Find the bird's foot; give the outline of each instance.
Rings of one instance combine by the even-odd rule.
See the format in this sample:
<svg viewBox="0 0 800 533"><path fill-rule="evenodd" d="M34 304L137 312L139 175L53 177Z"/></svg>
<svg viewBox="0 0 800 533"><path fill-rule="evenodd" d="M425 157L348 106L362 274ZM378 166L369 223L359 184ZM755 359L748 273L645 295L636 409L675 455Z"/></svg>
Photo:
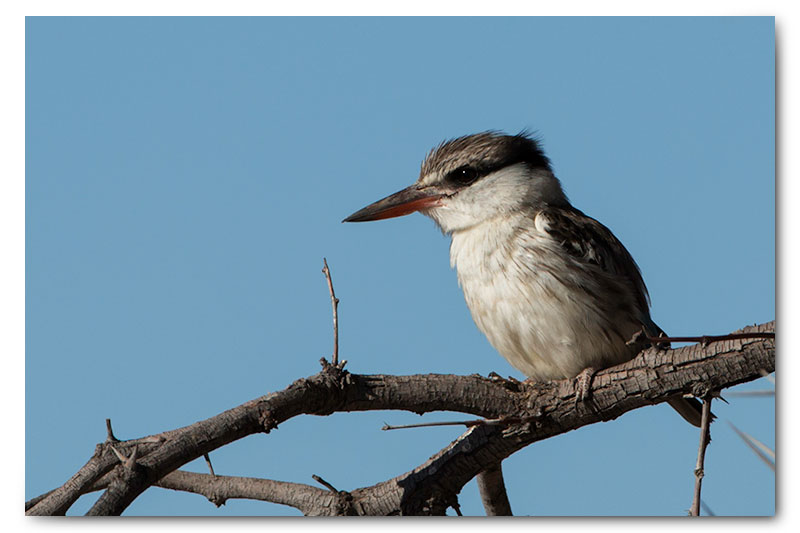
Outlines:
<svg viewBox="0 0 800 533"><path fill-rule="evenodd" d="M594 367L587 367L576 376L575 381L575 403L576 407L579 403L590 399L592 382L594 376L597 371Z"/></svg>

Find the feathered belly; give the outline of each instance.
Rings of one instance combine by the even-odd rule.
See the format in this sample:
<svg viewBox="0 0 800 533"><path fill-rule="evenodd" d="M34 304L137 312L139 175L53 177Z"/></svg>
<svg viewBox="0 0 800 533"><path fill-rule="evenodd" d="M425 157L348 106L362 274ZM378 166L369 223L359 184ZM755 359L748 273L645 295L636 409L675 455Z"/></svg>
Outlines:
<svg viewBox="0 0 800 533"><path fill-rule="evenodd" d="M536 380L560 379L574 377L587 367L604 368L629 360L637 351L626 344L639 326L623 314L614 312L614 305L598 300L579 287L566 284L546 271L530 272L522 279L507 270L503 272L462 273L459 269L459 280L475 323L495 348L509 363L527 376Z"/></svg>
<svg viewBox="0 0 800 533"><path fill-rule="evenodd" d="M452 265L458 271L458 278L475 323L501 355L528 377L539 380L572 378L588 367L605 368L629 360L636 354L637 348L625 344L641 326L641 311L637 310L634 291L625 285L626 281L591 265L578 263L549 234L527 224L500 221L453 233L450 251Z"/></svg>

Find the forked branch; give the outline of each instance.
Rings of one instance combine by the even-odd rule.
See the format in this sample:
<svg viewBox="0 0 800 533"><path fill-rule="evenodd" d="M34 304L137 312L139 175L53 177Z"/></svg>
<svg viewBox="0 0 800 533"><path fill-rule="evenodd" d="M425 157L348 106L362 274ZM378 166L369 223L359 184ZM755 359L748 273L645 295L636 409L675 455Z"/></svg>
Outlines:
<svg viewBox="0 0 800 533"><path fill-rule="evenodd" d="M502 382L479 376L427 375L405 376L351 374L338 365L324 364L322 372L296 381L286 389L258 398L191 426L135 440L99 443L93 456L69 481L32 504L27 514L40 515L64 514L80 495L95 489L102 480L106 489L88 514L119 515L144 489L170 479L165 477L186 463L252 433L268 432L287 420L301 414L326 415L334 412L396 409L420 413L440 410L457 411L485 418L518 417L519 424L477 425L414 470L372 486L334 493L310 487L339 498L337 506L324 498L314 499L321 493L303 489L302 494L315 496L304 507L284 494L265 493L264 500L295 506L307 514L443 514L448 507L457 505L456 495L470 479L529 444L599 421L613 419L631 410L658 403L683 393L705 398L709 393L757 378L775 367L774 338L743 338L705 345L698 344L670 350L648 349L629 362L597 373L593 379L592 401L574 405L575 389L573 379L527 385L512 381ZM774 321L744 329L737 333L774 332ZM122 465L112 446L127 463Z"/></svg>

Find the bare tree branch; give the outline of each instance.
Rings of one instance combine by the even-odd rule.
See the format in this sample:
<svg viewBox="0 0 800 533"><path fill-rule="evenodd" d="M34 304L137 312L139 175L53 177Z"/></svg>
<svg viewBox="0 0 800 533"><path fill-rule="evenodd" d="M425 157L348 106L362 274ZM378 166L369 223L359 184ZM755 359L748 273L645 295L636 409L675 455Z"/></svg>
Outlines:
<svg viewBox="0 0 800 533"><path fill-rule="evenodd" d="M123 466L106 442L98 445L94 455L72 478L30 507L27 514L40 515L63 514L80 495L89 491L103 478L108 480L108 486L88 514L119 515L146 488L156 484L181 466L224 445L251 434L270 431L288 419L302 414L327 415L333 412L394 409L422 413L439 410L458 411L487 418L518 417L525 422L509 425L477 425L414 470L370 487L340 492L337 500L315 500L320 493L301 491L305 495L315 494L301 510L307 514L348 514L371 515L410 514L444 514L447 508L458 506L456 496L467 482L486 469L533 442L600 421L613 419L631 410L686 394L703 397L712 392L760 377L762 371L774 372L774 339L730 339L705 346L699 344L668 350L653 348L644 351L631 361L599 372L594 377L591 399L576 406L574 380L527 384L511 381L500 382L480 376L427 375L403 376L349 374L340 366L323 362L322 372L296 381L284 390L256 399L195 424L154 436L112 443L129 461L136 449L135 462ZM742 329L742 333L774 331L774 322ZM285 495L273 496L267 501L290 501Z"/></svg>
<svg viewBox="0 0 800 533"><path fill-rule="evenodd" d="M486 512L487 516L512 516L510 504L504 482L502 471L502 463L499 462L494 465L481 472L477 477L477 482L483 505Z"/></svg>
<svg viewBox="0 0 800 533"><path fill-rule="evenodd" d="M217 506L221 506L229 499L248 499L265 501L290 506L298 509L306 515L331 515L340 513L319 513L323 510L340 511L339 498L337 493L303 484L256 478L202 474L177 470L158 481L157 486L168 489L201 494Z"/></svg>

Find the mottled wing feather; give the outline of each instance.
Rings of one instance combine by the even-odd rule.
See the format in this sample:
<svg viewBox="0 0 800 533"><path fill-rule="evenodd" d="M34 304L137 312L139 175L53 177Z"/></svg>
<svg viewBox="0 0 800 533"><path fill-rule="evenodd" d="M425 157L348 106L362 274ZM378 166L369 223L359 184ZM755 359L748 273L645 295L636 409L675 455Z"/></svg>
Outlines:
<svg viewBox="0 0 800 533"><path fill-rule="evenodd" d="M573 208L546 208L538 215L547 218L546 231L566 252L576 260L587 265L594 265L604 272L625 279L635 289L637 302L643 312L648 315L649 296L638 266L628 251L609 229L596 220Z"/></svg>
<svg viewBox="0 0 800 533"><path fill-rule="evenodd" d="M638 267L627 250L608 228L574 208L565 209L547 208L538 215L546 218L545 231L573 258L586 265L593 265L605 272L625 279L636 289L636 299L642 313L641 319L647 334L654 337L663 334L663 330L650 319L648 308L649 302L647 290ZM697 399L676 397L669 400L669 404L686 420L695 426L700 428L702 404ZM663 343L663 347L668 347L670 343Z"/></svg>

